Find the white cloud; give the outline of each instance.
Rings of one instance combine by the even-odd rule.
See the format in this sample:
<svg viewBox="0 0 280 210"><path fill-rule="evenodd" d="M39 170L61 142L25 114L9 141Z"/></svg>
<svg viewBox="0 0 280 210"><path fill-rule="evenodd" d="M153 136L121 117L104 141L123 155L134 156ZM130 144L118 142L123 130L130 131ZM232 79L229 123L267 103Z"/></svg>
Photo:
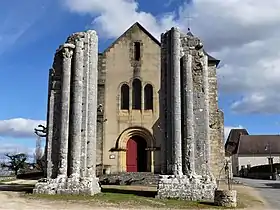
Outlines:
<svg viewBox="0 0 280 210"><path fill-rule="evenodd" d="M225 126L224 129L224 135L225 141L226 141L228 137L231 130L232 129L240 129L244 128L240 125L238 126Z"/></svg>
<svg viewBox="0 0 280 210"><path fill-rule="evenodd" d="M35 137L34 131L34 127L35 128L40 124L45 125L46 123L45 121L41 120L36 120L20 118L13 118L15 119L1 120L0 121L0 136L5 136L19 138Z"/></svg>
<svg viewBox="0 0 280 210"><path fill-rule="evenodd" d="M280 12L280 0L270 0L268 5L267 1L259 0L194 0L192 9L193 17L192 26L192 31L202 38L208 51L212 52L216 57L222 60L222 66L218 73L219 75L220 90L226 94L236 94L240 96L241 100L235 101L232 107L236 112L264 113L280 113L276 98L280 98L277 91L280 87L279 79L280 77L280 69L278 69L280 62ZM73 12L85 14L90 14L94 16L92 24L102 37L107 38L117 37L134 22L138 21L156 36L173 26L179 26L182 30L186 30L187 5L185 0L177 11L172 11L156 17L150 13L139 10L139 6L137 0L63 0L66 7ZM263 98L256 104L255 100L260 97ZM178 17L174 14L179 13Z"/></svg>

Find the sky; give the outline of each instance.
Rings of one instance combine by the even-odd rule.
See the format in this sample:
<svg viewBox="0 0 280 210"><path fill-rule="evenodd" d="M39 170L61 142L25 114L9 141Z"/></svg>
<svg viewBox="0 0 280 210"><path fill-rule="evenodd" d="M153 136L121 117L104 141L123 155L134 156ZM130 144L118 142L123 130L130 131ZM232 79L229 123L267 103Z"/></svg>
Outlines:
<svg viewBox="0 0 280 210"><path fill-rule="evenodd" d="M126 0L26 0L22 1L14 0L2 0L0 10L0 94L2 99L0 105L0 153L20 151L30 153L34 152L36 137L33 132L35 127L40 124L45 124L46 116L48 71L52 64L54 53L58 46L64 42L69 35L75 32L90 29L96 30L99 36L99 51L103 50L137 20L158 39L162 33L174 26L178 27L185 32L189 26L193 34L201 38L207 52L221 60L218 71L219 93L219 105L225 115L225 138L231 128L246 128L250 134L280 134L280 106L278 106L280 85L280 0L272 0L267 1L259 0Z"/></svg>

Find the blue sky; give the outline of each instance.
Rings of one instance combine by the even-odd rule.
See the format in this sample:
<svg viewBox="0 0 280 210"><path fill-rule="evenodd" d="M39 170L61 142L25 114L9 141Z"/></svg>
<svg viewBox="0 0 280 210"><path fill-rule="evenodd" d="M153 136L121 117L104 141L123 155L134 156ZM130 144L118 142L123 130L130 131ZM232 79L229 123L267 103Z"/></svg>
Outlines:
<svg viewBox="0 0 280 210"><path fill-rule="evenodd" d="M45 120L46 116L48 70L51 66L54 52L59 45L64 42L69 34L91 28L97 30L100 40L99 47L101 51L105 48L119 35L134 22L138 21L156 36L175 25L185 30L188 26L186 18L191 14L192 18L191 24L193 32L204 40L205 48L222 61L219 73L220 108L225 112L225 124L229 127L243 126L252 134L278 134L280 130L279 109L277 103L279 98L277 88L280 73L277 65L279 61L278 41L280 33L274 26L280 23L280 17L277 12L280 6L277 0L271 0L272 5L268 6L257 0L255 5L248 7L249 0L241 0L233 2L225 2L221 0L199 0L195 1L177 0L141 0L137 1L115 0L108 0L107 5L105 1L95 0L27 0L23 1L13 0L2 0L0 10L0 94L2 99L0 105L0 140L2 144L2 151L17 146L21 148L35 148L35 137L32 133L35 125ZM254 19L262 8L266 14L270 14L269 18ZM243 10L251 11L252 20L245 15L246 11L237 10L244 4ZM229 9L238 11L232 14L225 12ZM269 43L277 43L267 49ZM266 52L263 56L259 51ZM266 29L265 33L259 27Z"/></svg>

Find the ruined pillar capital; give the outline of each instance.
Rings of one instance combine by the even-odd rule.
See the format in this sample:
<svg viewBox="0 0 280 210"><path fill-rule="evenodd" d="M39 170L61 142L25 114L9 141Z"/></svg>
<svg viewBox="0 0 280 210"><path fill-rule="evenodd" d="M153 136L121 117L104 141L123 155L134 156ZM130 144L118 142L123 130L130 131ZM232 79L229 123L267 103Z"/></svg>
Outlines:
<svg viewBox="0 0 280 210"><path fill-rule="evenodd" d="M57 51L57 52L61 52L61 53L64 59L65 58L72 58L73 54L73 49L76 47L74 46L76 45L67 43L62 45L61 45Z"/></svg>
<svg viewBox="0 0 280 210"><path fill-rule="evenodd" d="M65 58L72 58L73 54L73 49L69 48L63 48L62 51L62 56Z"/></svg>

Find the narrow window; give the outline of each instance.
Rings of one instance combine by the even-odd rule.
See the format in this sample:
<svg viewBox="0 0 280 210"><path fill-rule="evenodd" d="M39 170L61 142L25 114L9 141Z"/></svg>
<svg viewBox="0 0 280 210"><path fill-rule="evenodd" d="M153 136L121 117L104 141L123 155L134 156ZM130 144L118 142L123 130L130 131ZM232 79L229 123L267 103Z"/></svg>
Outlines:
<svg viewBox="0 0 280 210"><path fill-rule="evenodd" d="M135 109L140 110L141 108L141 100L142 94L141 95L142 90L141 92L142 87L141 82L139 79L134 79L132 86L133 86L132 95L132 109Z"/></svg>
<svg viewBox="0 0 280 210"><path fill-rule="evenodd" d="M135 42L134 45L134 59L137 61L141 60L140 59L140 42Z"/></svg>
<svg viewBox="0 0 280 210"><path fill-rule="evenodd" d="M144 108L146 110L153 110L153 88L151 84L147 84L144 89L144 101L145 99Z"/></svg>
<svg viewBox="0 0 280 210"><path fill-rule="evenodd" d="M124 110L129 110L129 86L127 84L123 84L121 87L121 109Z"/></svg>

